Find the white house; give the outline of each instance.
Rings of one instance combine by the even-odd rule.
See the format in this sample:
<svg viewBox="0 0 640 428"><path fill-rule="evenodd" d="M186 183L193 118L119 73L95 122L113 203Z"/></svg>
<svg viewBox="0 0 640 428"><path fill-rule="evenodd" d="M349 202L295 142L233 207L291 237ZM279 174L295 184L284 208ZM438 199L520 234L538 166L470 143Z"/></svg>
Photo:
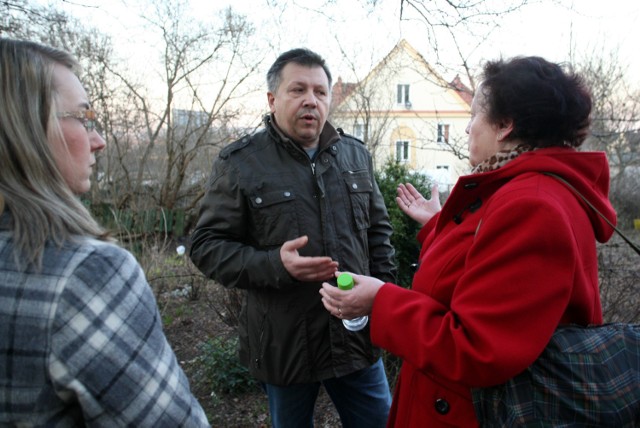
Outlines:
<svg viewBox="0 0 640 428"><path fill-rule="evenodd" d="M364 141L374 156L376 167L380 167L390 158L407 163L411 170L426 174L439 182L443 191L451 187L460 175L469 171L465 129L470 116L471 91L462 84L458 77L451 83L442 78L408 42L401 40L383 60L358 84L345 83L339 77L332 90L333 100L330 119L332 123Z"/></svg>

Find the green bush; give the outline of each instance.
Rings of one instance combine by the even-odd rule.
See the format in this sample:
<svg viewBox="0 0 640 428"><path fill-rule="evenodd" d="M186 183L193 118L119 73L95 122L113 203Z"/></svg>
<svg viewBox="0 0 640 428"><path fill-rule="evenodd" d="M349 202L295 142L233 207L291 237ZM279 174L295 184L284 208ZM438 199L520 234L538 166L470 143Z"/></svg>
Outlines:
<svg viewBox="0 0 640 428"><path fill-rule="evenodd" d="M406 165L393 161L388 161L380 171L376 173L376 178L388 210L393 230L391 242L396 252L396 262L398 269L397 284L408 288L411 284L414 271L412 267L418 260L420 246L416 238L420 225L404 213L398 206L396 202L397 188L400 183L411 183L425 198L429 198L431 184L428 177L418 173L410 172Z"/></svg>
<svg viewBox="0 0 640 428"><path fill-rule="evenodd" d="M238 395L249 391L257 387L257 382L250 375L247 368L241 365L237 356L238 338L234 336L230 338L218 337L208 340L201 345L202 349L200 360L204 381L208 383L215 394L225 394Z"/></svg>
<svg viewBox="0 0 640 428"><path fill-rule="evenodd" d="M421 226L415 221L406 215L398 206L396 202L397 188L400 183L411 183L425 198L429 198L431 184L428 178L421 174L409 171L406 165L393 161L388 161L380 171L376 173L376 178L387 207L393 229L391 240L396 252L396 264L398 268L397 284L407 288L411 285L414 272L413 264L417 263L420 250L420 246L416 238ZM390 386L393 390L396 383L402 360L389 352L383 351L383 360Z"/></svg>

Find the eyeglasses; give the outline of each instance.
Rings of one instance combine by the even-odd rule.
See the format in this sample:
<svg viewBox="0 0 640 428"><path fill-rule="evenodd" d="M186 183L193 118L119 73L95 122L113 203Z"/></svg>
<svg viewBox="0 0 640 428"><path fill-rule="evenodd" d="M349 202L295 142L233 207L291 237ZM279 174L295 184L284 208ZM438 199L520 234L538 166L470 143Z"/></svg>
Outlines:
<svg viewBox="0 0 640 428"><path fill-rule="evenodd" d="M97 115L94 109L86 109L78 111L74 112L61 112L57 114L57 117L62 118L74 118L80 121L87 131L90 132L96 129L96 123Z"/></svg>

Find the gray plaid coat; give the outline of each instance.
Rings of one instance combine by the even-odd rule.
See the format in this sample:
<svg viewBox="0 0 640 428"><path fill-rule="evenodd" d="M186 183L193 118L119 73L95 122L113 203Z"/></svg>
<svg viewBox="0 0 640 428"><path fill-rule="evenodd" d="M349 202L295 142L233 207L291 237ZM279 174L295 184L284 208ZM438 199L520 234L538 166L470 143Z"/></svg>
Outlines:
<svg viewBox="0 0 640 428"><path fill-rule="evenodd" d="M61 248L47 244L41 271L19 271L13 261L12 232L0 229L0 426L36 426L59 427L84 426L107 427L133 426L138 427L204 427L209 425L201 407L190 391L189 385L163 332L155 299L139 265L131 254L117 246L83 237L76 243L67 243Z"/></svg>

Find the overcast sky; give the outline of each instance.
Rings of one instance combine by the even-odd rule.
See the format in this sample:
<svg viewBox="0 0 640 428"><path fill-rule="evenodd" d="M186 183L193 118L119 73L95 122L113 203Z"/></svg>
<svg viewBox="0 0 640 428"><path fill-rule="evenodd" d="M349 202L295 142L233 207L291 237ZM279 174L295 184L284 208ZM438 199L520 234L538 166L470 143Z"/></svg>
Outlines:
<svg viewBox="0 0 640 428"><path fill-rule="evenodd" d="M229 3L236 10L244 13L258 26L261 37L274 47L273 58L280 52L293 47L306 46L324 55L336 76L348 74L348 68L340 53L335 33L341 45L350 52L350 57L357 58L365 72L391 50L400 38L406 38L431 64L437 62L422 22L399 22L399 0L379 0L373 14L354 0L337 0L336 5L317 11L324 0L291 0L286 8L266 7L268 0L193 0L188 3L193 7L195 17L205 19ZM629 66L628 81L633 86L638 88L640 81L640 55L638 45L640 38L640 0L556 0L557 6L546 0L540 0L516 13L497 18L501 29L474 51L470 58L472 66L478 66L483 60L518 55L541 55L553 61L565 61L569 59L569 52L574 52L578 58L590 52L601 52L604 57L611 51L618 52L622 64ZM139 22L138 11L144 11L140 0L73 0L92 8L74 6L73 3L54 0L54 4L73 15L82 17L103 31L113 34L120 45L122 57L131 56L132 60L144 58L145 52L136 51L145 35L136 29ZM440 46L441 61L445 65L455 66L458 59L450 46L445 43ZM468 50L479 38L470 36L464 48ZM453 78L443 70L446 78Z"/></svg>

